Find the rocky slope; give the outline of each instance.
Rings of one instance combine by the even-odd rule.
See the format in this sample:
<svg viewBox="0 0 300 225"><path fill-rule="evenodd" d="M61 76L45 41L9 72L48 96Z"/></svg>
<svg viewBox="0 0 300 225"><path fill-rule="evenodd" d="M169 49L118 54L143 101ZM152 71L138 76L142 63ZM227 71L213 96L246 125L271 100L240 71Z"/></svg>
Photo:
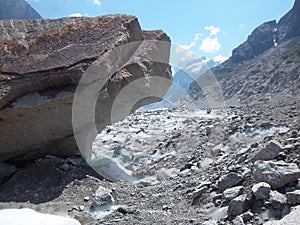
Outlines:
<svg viewBox="0 0 300 225"><path fill-rule="evenodd" d="M279 103L228 108L212 110L208 115L206 111L191 107L172 110L157 110L134 114L102 131L93 144L94 157L104 156L110 157L112 161L120 163L124 169L130 171L138 179L133 182L108 182L97 175L78 157L62 158L47 156L21 167L7 164L3 173L7 175L0 187L0 208L17 208L22 207L31 208L41 212L74 217L83 224L238 224L269 224L278 224L273 220L282 220L281 224L296 220L299 213L300 164L299 125L299 98ZM46 188L48 190L47 195L43 194Z"/></svg>
<svg viewBox="0 0 300 225"><path fill-rule="evenodd" d="M200 104L204 94L197 90L192 93L199 101L186 102L175 109L152 110L144 112L137 112L118 122L104 128L93 142L91 158L102 163L102 174L107 180L91 169L81 156L62 157L49 155L34 160L18 162L11 160L0 164L0 209L15 208L30 208L39 212L73 217L83 225L110 224L183 224L220 225L268 225L299 224L300 204L300 126L299 71L299 37L289 29L290 24L296 32L294 17L299 15L297 10L299 1L297 0L295 6L279 23L286 25L278 27L277 46L269 48L270 32L274 22L265 24L255 31L255 38L259 37L260 32L264 33L261 43L265 47L260 49L254 44L249 45L251 56L239 62L233 62L232 58L220 66L212 70L217 74L226 99L236 97L246 104L238 104L227 107L218 106L213 109L202 110ZM108 83L108 91L114 92L120 83ZM213 86L214 89L207 88L206 94L214 95L219 86ZM4 109L11 109L20 103L10 102ZM27 67L10 66L5 68L22 70ZM150 32L148 36L154 37L161 32ZM214 79L203 80L207 85ZM111 182L120 178L127 181ZM113 77L117 77L125 73L120 72ZM9 75L5 74L4 79L8 79Z"/></svg>
<svg viewBox="0 0 300 225"><path fill-rule="evenodd" d="M42 17L24 0L13 0L15 1L9 0L0 0L0 20L4 20L17 19L21 20L22 19L38 19Z"/></svg>
<svg viewBox="0 0 300 225"><path fill-rule="evenodd" d="M108 74L106 85L101 89L96 108L96 125L100 130L111 122L110 112L114 99L122 88L132 81L145 76L149 77L158 76L169 80L171 77L169 65L162 62L168 62L169 56L168 44L163 48L159 48L156 43L160 41L170 42L169 37L162 31L142 31L136 17L124 15L109 15L96 18L67 18L52 20L47 19L23 21L19 20L9 21L1 21L0 44L0 143L0 160L5 160L22 155L26 158L34 158L47 153L64 155L74 153L77 148L73 137L72 120L72 103L75 90L81 77L90 65L104 62L106 66L117 65L117 61L105 61L107 56L118 46L135 42L135 46L127 51L123 51L118 57L124 60L134 59L131 63L113 74ZM152 56L160 54L161 62L151 62ZM152 99L148 99L145 103L155 101ZM95 80L106 74L98 75ZM168 90L166 85L161 91ZM140 91L147 90L144 86ZM141 42L148 39L146 43Z"/></svg>
<svg viewBox="0 0 300 225"><path fill-rule="evenodd" d="M300 56L299 51L300 35L299 30L300 12L300 1L296 0L294 6L286 15L282 17L278 23L275 21L266 22L255 29L245 42L232 51L232 55L227 61L210 71L217 79L220 87L225 99L230 99L235 98L241 103L250 103L254 101L268 101L272 98L283 98L287 95L299 95L299 89L300 81L299 77L300 71L299 62ZM195 81L191 86L190 93L193 97L203 99L205 94L200 89ZM207 76L203 76L199 79L199 83L203 83Z"/></svg>

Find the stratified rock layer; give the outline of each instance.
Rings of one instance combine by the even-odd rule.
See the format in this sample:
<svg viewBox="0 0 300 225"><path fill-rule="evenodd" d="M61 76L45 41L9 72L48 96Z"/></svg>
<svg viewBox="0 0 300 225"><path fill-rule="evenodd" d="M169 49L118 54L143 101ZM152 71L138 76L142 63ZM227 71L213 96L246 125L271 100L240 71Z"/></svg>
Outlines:
<svg viewBox="0 0 300 225"><path fill-rule="evenodd" d="M159 49L154 41L163 41L170 43L169 37L162 31L142 31L136 17L124 15L109 15L95 18L65 18L54 20L47 19L24 21L1 21L0 32L0 141L0 160L10 159L15 156L26 155L31 159L36 152L38 156L46 153L67 155L77 149L73 136L72 123L72 106L73 96L77 85L85 70L93 63L99 60L103 60L101 56L112 51L115 47L134 42L140 42L144 40L153 40L152 44L143 44L137 43L136 50L125 55L128 59L132 57L139 60L123 69L109 78L104 89L102 87L98 100L101 110L96 115L99 129L110 123L110 108L115 97L123 87L133 80L146 76L159 76L167 79L171 79L169 64L157 62L152 62L150 56L153 52L162 55L164 63L169 61L169 49ZM146 87L141 87L142 92ZM152 102L153 98L147 101Z"/></svg>

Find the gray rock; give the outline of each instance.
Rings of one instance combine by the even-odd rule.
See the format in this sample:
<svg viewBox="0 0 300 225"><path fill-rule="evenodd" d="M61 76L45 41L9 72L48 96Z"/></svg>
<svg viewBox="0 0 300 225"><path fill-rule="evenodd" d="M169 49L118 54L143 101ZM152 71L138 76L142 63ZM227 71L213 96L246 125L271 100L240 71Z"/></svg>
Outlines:
<svg viewBox="0 0 300 225"><path fill-rule="evenodd" d="M261 182L256 184L252 187L252 191L254 195L257 199L261 199L265 200L269 198L270 193L271 189L271 187L268 183L264 182Z"/></svg>
<svg viewBox="0 0 300 225"><path fill-rule="evenodd" d="M254 214L252 212L248 211L244 213L240 216L242 217L244 222L248 222L253 218Z"/></svg>
<svg viewBox="0 0 300 225"><path fill-rule="evenodd" d="M296 181L300 176L300 171L298 167L295 163L288 163L281 161L277 162L267 161L263 161L259 160L254 163L253 170L253 177L256 182L266 182L270 184L273 189L276 189L281 187L289 183Z"/></svg>
<svg viewBox="0 0 300 225"><path fill-rule="evenodd" d="M12 165L7 164L2 162L0 162L0 184L6 180L8 178L14 173L17 171L16 167Z"/></svg>
<svg viewBox="0 0 300 225"><path fill-rule="evenodd" d="M242 194L244 190L244 187L242 186L238 186L236 187L230 188L225 190L223 193L223 197L226 202L228 202L235 198L236 197Z"/></svg>
<svg viewBox="0 0 300 225"><path fill-rule="evenodd" d="M288 192L286 193L287 201L292 204L300 204L300 190L296 190L292 192Z"/></svg>
<svg viewBox="0 0 300 225"><path fill-rule="evenodd" d="M94 196L94 200L92 204L92 208L100 207L108 204L112 204L114 202L114 198L113 197L110 193L111 193L111 191L107 189L100 186L96 191Z"/></svg>
<svg viewBox="0 0 300 225"><path fill-rule="evenodd" d="M200 196L208 190L208 187L206 186L204 186L196 190L192 193L194 198L197 198L202 197Z"/></svg>
<svg viewBox="0 0 300 225"><path fill-rule="evenodd" d="M269 200L272 206L276 209L280 209L284 207L287 203L287 199L285 195L280 193L276 191L272 191L270 192L270 196Z"/></svg>
<svg viewBox="0 0 300 225"><path fill-rule="evenodd" d="M244 194L242 195L237 197L233 199L230 203L228 207L228 212L227 212L229 217L234 217L241 214L247 210L249 206L247 196L248 195Z"/></svg>
<svg viewBox="0 0 300 225"><path fill-rule="evenodd" d="M270 221L265 223L264 225L299 225L300 211L300 206L297 206L293 211L284 217L280 220L276 221Z"/></svg>
<svg viewBox="0 0 300 225"><path fill-rule="evenodd" d="M242 217L241 216L237 216L233 221L232 219L232 224L235 225L244 225L244 222Z"/></svg>
<svg viewBox="0 0 300 225"><path fill-rule="evenodd" d="M217 185L219 191L223 191L228 188L230 188L236 185L242 181L243 180L242 176L237 173L233 172L230 173L222 177L218 180Z"/></svg>
<svg viewBox="0 0 300 225"><path fill-rule="evenodd" d="M283 147L279 142L272 140L264 148L257 152L253 158L252 159L253 161L258 160L270 160L276 158L278 155L283 149Z"/></svg>

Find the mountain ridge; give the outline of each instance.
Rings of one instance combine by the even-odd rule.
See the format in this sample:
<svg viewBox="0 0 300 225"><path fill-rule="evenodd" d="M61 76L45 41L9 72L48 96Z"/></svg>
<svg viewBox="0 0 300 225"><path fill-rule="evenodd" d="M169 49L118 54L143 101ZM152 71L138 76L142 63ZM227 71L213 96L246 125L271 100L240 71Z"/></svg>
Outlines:
<svg viewBox="0 0 300 225"><path fill-rule="evenodd" d="M38 19L42 18L40 14L35 10L33 9L29 3L24 0L13 0L15 1L9 0L0 0L0 20L4 20L17 19L19 20L24 19L28 20L29 19Z"/></svg>
<svg viewBox="0 0 300 225"><path fill-rule="evenodd" d="M275 20L266 22L259 26L248 36L247 40L232 51L232 56L226 61L220 65L212 69L211 71L217 79L225 99L228 100L233 98L237 99L240 103L249 103L255 101L267 101L271 99L280 96L294 95L299 93L300 73L298 57L300 58L299 52L300 34L300 29L298 26L300 19L300 1L296 0L293 8L282 17L277 24ZM193 82L190 87L189 94L195 99L199 99L203 100L207 97L196 83L203 83L209 74L205 74L198 79L198 82Z"/></svg>

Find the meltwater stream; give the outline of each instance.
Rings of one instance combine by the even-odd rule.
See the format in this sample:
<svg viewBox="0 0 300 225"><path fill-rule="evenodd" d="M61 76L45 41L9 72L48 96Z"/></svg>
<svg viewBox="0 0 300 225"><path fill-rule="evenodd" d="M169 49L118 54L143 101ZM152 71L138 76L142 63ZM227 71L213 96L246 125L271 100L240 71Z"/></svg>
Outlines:
<svg viewBox="0 0 300 225"><path fill-rule="evenodd" d="M162 109L160 110L152 110L141 113L136 113L129 116L123 120L107 127L97 136L93 143L92 155L92 159L90 163L97 172L107 179L113 181L136 181L139 179L133 175L138 170L140 166L157 162L166 156L185 154L188 150L197 146L197 137L204 135L198 131L213 127L215 123L225 127L225 120L231 117L226 112L213 110L210 114L203 110L174 110ZM223 152L223 156L233 153L246 152L251 145L271 136L281 128L271 127L256 127L246 128L235 132L220 143L213 143L214 140L210 140L213 149ZM213 159L205 158L201 164L208 166Z"/></svg>

